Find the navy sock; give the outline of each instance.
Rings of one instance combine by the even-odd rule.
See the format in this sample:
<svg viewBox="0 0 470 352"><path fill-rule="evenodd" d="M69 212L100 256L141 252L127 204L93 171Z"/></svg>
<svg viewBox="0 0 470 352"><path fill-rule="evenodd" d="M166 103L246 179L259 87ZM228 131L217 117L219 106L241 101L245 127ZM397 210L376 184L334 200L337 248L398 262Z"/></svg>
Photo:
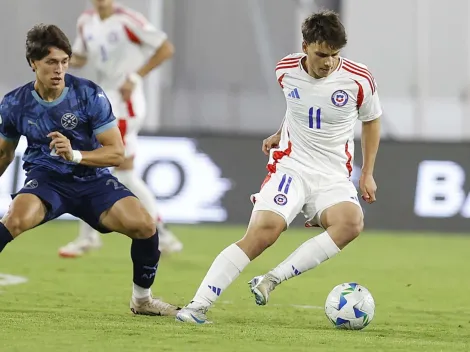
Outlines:
<svg viewBox="0 0 470 352"><path fill-rule="evenodd" d="M133 282L137 285L143 288L150 288L154 281L160 256L158 230L152 237L145 239L133 239L131 247L131 256L133 263Z"/></svg>
<svg viewBox="0 0 470 352"><path fill-rule="evenodd" d="M4 249L7 244L13 240L13 237L3 223L0 222L0 253Z"/></svg>

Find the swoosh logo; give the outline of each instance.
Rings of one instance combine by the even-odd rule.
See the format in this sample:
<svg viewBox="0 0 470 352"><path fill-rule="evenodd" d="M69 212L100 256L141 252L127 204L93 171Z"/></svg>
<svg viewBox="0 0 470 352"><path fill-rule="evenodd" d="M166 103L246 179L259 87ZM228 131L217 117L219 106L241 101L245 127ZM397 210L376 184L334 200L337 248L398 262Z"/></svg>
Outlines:
<svg viewBox="0 0 470 352"><path fill-rule="evenodd" d="M205 320L202 320L197 318L192 314L190 314L192 318L193 318L196 323L200 324L204 324L205 322Z"/></svg>

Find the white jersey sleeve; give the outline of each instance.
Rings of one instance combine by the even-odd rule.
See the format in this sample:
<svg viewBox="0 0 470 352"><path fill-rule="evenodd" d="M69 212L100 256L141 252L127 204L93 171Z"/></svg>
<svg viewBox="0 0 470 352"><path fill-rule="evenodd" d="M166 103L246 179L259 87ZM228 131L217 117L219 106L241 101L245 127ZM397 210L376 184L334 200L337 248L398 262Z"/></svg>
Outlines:
<svg viewBox="0 0 470 352"><path fill-rule="evenodd" d="M291 54L285 57L278 62L275 69L276 75L277 80L281 88L285 88L282 82L285 75L290 69L299 67L300 63L300 61L304 55L305 54L295 53L296 54Z"/></svg>
<svg viewBox="0 0 470 352"><path fill-rule="evenodd" d="M80 56L82 56L86 57L87 55L87 49L85 41L83 32L83 28L85 24L90 18L90 12L85 12L78 18L76 26L76 37L72 47L72 52Z"/></svg>
<svg viewBox="0 0 470 352"><path fill-rule="evenodd" d="M122 14L121 20L126 27L136 36L135 41L141 44L145 45L154 49L158 49L167 39L166 33L158 29L154 26L143 16L139 13L127 8L119 8L118 13Z"/></svg>
<svg viewBox="0 0 470 352"><path fill-rule="evenodd" d="M374 78L367 69L367 66L361 65L368 74L365 74L365 76L358 84L359 88L358 95L358 114L358 120L365 122L374 120L378 118L382 115L382 110L378 93L377 88L376 82Z"/></svg>

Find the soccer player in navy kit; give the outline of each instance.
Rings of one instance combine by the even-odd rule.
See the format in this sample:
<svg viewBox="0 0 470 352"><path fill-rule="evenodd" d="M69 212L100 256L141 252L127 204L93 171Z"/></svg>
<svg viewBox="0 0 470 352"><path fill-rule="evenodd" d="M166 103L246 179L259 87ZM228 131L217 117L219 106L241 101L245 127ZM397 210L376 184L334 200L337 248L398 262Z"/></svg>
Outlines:
<svg viewBox="0 0 470 352"><path fill-rule="evenodd" d="M27 137L28 147L23 158L27 178L24 187L12 196L13 200L8 211L0 222L0 253L7 244L22 233L66 213L71 214L83 220L102 233L115 231L126 235L132 239L131 254L133 265L133 291L130 306L133 313L148 315L175 315L178 308L152 297L150 288L154 280L159 261L158 236L155 223L136 197L111 174L107 167L118 166L124 159L124 146L110 104L104 92L93 82L67 74L68 63L72 53L71 46L65 34L56 26L40 24L32 28L27 34L26 47L26 59L37 76L35 80L6 94L0 106L0 175L4 173L14 156L16 147L21 136Z"/></svg>

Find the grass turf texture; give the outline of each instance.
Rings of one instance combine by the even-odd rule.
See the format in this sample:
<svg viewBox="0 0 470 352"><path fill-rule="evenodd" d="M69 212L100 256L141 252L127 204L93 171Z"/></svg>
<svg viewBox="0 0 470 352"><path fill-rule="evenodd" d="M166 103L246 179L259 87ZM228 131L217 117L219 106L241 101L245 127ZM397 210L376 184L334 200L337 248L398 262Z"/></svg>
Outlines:
<svg viewBox="0 0 470 352"><path fill-rule="evenodd" d="M132 271L129 253L130 240L120 234L103 235L104 247L79 259L60 259L56 250L76 235L77 223L57 221L40 227L24 234L8 245L0 256L0 273L27 277L28 283L11 286L0 286L0 351L193 351L336 351L341 348L369 351L470 351L470 305L467 300L470 283L468 279L470 238L464 236L374 232L366 232L338 256L317 268L282 284L273 293L267 306L257 307L247 285L249 279L268 270L281 261L305 240L316 234L315 230L291 229L283 235L277 243L247 267L234 284L224 292L209 314L214 325L198 326L177 323L174 318L133 316L129 310ZM153 290L154 294L174 304L184 305L191 299L212 261L220 251L243 235L244 227L208 226L174 226L173 229L186 245L182 253L162 258ZM364 331L345 331L333 329L322 310L326 296L333 287L341 282L358 282L370 290L376 301L376 317Z"/></svg>

